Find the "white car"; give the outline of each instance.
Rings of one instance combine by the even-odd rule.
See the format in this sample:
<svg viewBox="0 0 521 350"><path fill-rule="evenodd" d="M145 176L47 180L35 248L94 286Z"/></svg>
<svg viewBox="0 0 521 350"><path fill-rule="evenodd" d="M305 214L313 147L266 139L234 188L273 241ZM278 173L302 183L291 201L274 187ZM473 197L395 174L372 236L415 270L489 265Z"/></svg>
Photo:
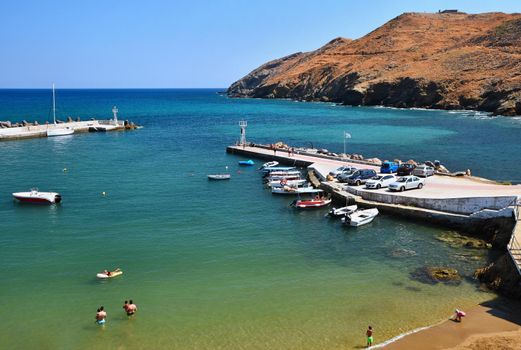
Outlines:
<svg viewBox="0 0 521 350"><path fill-rule="evenodd" d="M414 169L412 175L421 176L426 177L434 175L435 171L436 170L432 167L428 166L424 164L420 164Z"/></svg>
<svg viewBox="0 0 521 350"><path fill-rule="evenodd" d="M425 179L420 178L416 176L405 176L400 178L396 181L392 183L388 186L391 191L404 191L410 189L420 189L423 187L425 183Z"/></svg>
<svg viewBox="0 0 521 350"><path fill-rule="evenodd" d="M390 174L384 175L379 175L374 177L366 182L365 186L369 189L378 189L387 187L392 183L397 181L397 177L394 175Z"/></svg>
<svg viewBox="0 0 521 350"><path fill-rule="evenodd" d="M342 166L328 173L334 177L336 177L341 174L346 173L350 174L358 169L352 166Z"/></svg>

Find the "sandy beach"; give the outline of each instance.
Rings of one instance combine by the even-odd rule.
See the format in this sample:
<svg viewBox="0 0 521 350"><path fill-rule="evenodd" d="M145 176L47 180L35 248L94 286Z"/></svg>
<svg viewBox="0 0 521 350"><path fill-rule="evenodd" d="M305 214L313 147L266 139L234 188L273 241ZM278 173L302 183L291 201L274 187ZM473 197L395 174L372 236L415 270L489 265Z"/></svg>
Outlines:
<svg viewBox="0 0 521 350"><path fill-rule="evenodd" d="M434 350L446 349L457 350L478 350L521 349L521 304L514 301L507 301L503 299L497 299L477 306L471 310L467 310L467 316L459 323L449 320L427 329L411 334L383 347L386 350L404 350L411 349Z"/></svg>

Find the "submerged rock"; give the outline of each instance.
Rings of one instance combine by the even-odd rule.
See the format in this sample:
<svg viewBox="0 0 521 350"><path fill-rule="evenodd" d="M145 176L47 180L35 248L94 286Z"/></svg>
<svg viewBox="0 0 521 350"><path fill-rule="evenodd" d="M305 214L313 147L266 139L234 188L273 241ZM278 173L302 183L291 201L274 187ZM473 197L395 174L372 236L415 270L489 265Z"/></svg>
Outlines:
<svg viewBox="0 0 521 350"><path fill-rule="evenodd" d="M446 243L450 246L456 248L464 247L468 248L477 249L487 249L493 246L489 243L488 243L483 240L476 238L465 236L453 231L446 231L435 238L439 240Z"/></svg>
<svg viewBox="0 0 521 350"><path fill-rule="evenodd" d="M417 255L417 253L413 250L405 248L397 248L390 251L388 255L393 258L405 258Z"/></svg>
<svg viewBox="0 0 521 350"><path fill-rule="evenodd" d="M453 268L445 267L433 267L425 266L415 270L410 274L411 278L423 283L432 284L436 284L441 282L448 284L460 284L462 279L457 270Z"/></svg>

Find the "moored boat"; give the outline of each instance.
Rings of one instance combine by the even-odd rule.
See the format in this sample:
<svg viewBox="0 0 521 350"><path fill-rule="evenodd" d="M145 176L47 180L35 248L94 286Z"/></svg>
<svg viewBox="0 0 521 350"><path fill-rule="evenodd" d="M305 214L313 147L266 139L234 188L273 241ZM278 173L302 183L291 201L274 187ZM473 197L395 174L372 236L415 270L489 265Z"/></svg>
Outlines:
<svg viewBox="0 0 521 350"><path fill-rule="evenodd" d="M276 166L272 167L268 167L259 169L266 175L264 176L269 176L270 173L277 172L295 171L298 170L294 167L289 167Z"/></svg>
<svg viewBox="0 0 521 350"><path fill-rule="evenodd" d="M253 166L255 164L253 160L249 159L251 160L241 161L238 162L239 165L248 166Z"/></svg>
<svg viewBox="0 0 521 350"><path fill-rule="evenodd" d="M229 174L209 174L207 176L209 180L229 180L231 177L231 175Z"/></svg>
<svg viewBox="0 0 521 350"><path fill-rule="evenodd" d="M264 163L260 169L263 170L269 168L275 167L279 165L279 162L275 161L272 161Z"/></svg>
<svg viewBox="0 0 521 350"><path fill-rule="evenodd" d="M319 198L309 199L300 199L295 201L293 205L297 208L302 209L310 209L323 207L328 205L331 203L332 199L328 198L320 197Z"/></svg>
<svg viewBox="0 0 521 350"><path fill-rule="evenodd" d="M37 189L33 189L29 192L18 192L12 194L14 198L21 202L30 203L52 204L56 203L60 203L62 198L60 194L55 192L41 192Z"/></svg>
<svg viewBox="0 0 521 350"><path fill-rule="evenodd" d="M309 186L299 187L284 186L282 187L272 187L272 191L271 189L272 194L296 195L303 194L312 194L321 193L324 191L323 190L312 188L314 187L307 185Z"/></svg>
<svg viewBox="0 0 521 350"><path fill-rule="evenodd" d="M62 127L57 124L56 119L55 97L55 88L54 83L52 87L53 115L53 121L54 127L49 129L49 127L47 128L46 133L47 137L63 136L70 135L74 133L74 128L70 127L71 126Z"/></svg>
<svg viewBox="0 0 521 350"><path fill-rule="evenodd" d="M304 185L307 181L304 179L297 178L293 179L289 179L283 178L285 179L278 180L274 180L267 183L268 188L269 187L282 187L287 185L288 186L296 187Z"/></svg>
<svg viewBox="0 0 521 350"><path fill-rule="evenodd" d="M350 214L354 212L358 209L357 205L349 205L351 206L347 206L339 208L333 208L326 214L332 217L344 216L348 214Z"/></svg>
<svg viewBox="0 0 521 350"><path fill-rule="evenodd" d="M373 221L375 217L379 214L378 208L370 208L372 209L359 210L353 213L346 215L342 220L344 224L356 227L364 225L369 223Z"/></svg>

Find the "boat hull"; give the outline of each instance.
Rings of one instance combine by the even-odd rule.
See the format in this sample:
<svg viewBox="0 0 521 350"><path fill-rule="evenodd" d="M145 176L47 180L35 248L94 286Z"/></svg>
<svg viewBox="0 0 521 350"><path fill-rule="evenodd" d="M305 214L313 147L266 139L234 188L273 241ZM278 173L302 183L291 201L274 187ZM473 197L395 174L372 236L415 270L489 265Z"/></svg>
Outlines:
<svg viewBox="0 0 521 350"><path fill-rule="evenodd" d="M231 176L230 174L210 174L212 175L207 175L208 179L211 180L228 180L232 177Z"/></svg>
<svg viewBox="0 0 521 350"><path fill-rule="evenodd" d="M61 195L57 193L37 192L21 192L17 193L13 193L13 197L17 200L23 203L42 204L51 204L60 203L62 199Z"/></svg>
<svg viewBox="0 0 521 350"><path fill-rule="evenodd" d="M48 129L47 132L47 137L65 136L70 135L74 133L74 129L70 128L60 128L58 129Z"/></svg>
<svg viewBox="0 0 521 350"><path fill-rule="evenodd" d="M302 200L296 201L295 206L296 208L301 209L312 209L324 207L330 204L331 203L331 199L326 199L328 200Z"/></svg>

